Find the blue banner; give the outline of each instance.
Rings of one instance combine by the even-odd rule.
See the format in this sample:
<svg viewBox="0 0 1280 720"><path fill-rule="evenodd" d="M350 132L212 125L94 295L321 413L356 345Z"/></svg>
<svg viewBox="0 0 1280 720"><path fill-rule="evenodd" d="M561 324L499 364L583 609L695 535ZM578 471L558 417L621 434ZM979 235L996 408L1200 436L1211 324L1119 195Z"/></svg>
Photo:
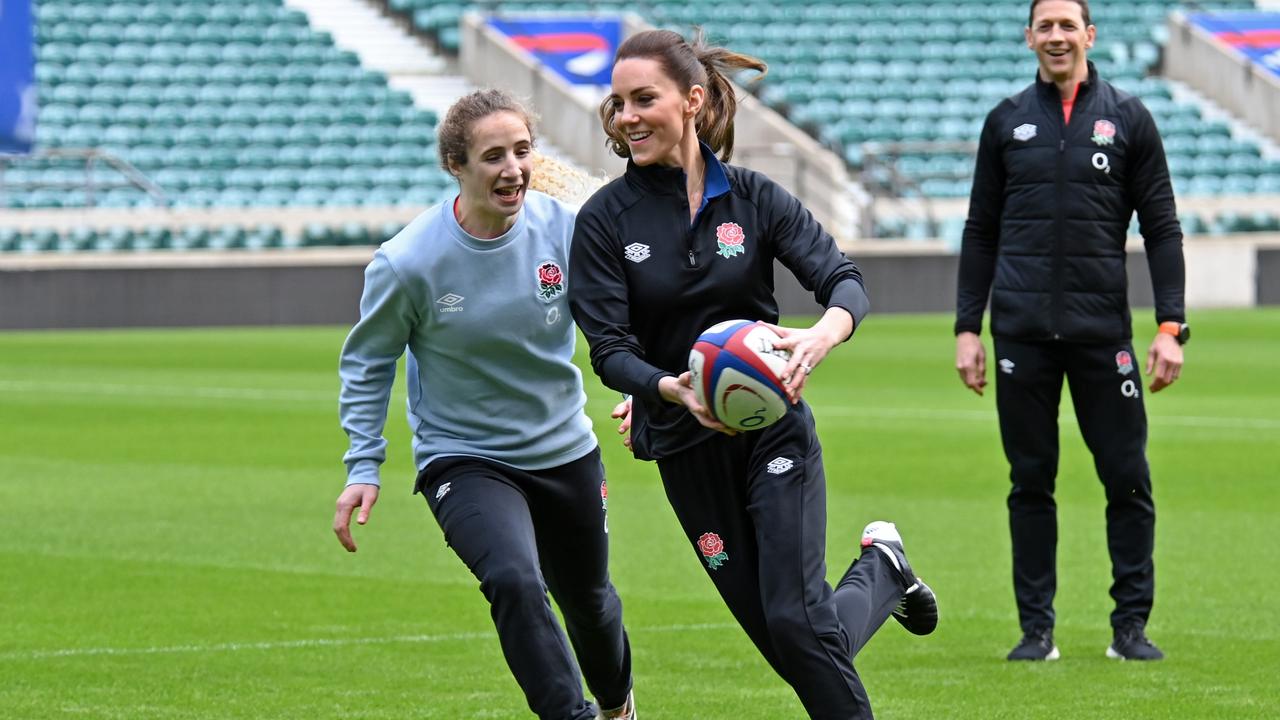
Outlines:
<svg viewBox="0 0 1280 720"><path fill-rule="evenodd" d="M35 133L36 91L34 80L34 45L31 0L0 0L0 154L25 154L31 151Z"/></svg>
<svg viewBox="0 0 1280 720"><path fill-rule="evenodd" d="M490 19L489 24L572 84L605 85L610 83L613 58L619 43L622 31L620 18L503 17Z"/></svg>
<svg viewBox="0 0 1280 720"><path fill-rule="evenodd" d="M1188 20L1210 32L1219 40L1234 48L1257 64L1280 77L1280 13L1257 11L1195 14L1188 15Z"/></svg>

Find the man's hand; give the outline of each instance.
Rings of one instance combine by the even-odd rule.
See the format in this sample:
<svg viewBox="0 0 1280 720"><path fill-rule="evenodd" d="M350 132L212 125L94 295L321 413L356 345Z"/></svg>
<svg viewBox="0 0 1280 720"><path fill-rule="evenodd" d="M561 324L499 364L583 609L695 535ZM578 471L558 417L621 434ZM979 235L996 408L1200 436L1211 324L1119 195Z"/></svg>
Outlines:
<svg viewBox="0 0 1280 720"><path fill-rule="evenodd" d="M632 397L628 396L614 408L611 414L612 418L621 420L618 430L618 434L623 435L623 444L629 451L633 451L631 436L632 412L632 407L633 401Z"/></svg>
<svg viewBox="0 0 1280 720"><path fill-rule="evenodd" d="M972 332L962 332L956 335L956 368L963 384L981 396L987 383L986 377L985 348L979 336Z"/></svg>
<svg viewBox="0 0 1280 720"><path fill-rule="evenodd" d="M1182 347L1172 335L1158 332L1149 349L1146 364L1146 374L1152 377L1149 388L1151 392L1158 392L1171 384L1179 378L1184 359Z"/></svg>
<svg viewBox="0 0 1280 720"><path fill-rule="evenodd" d="M339 541L348 552L356 552L357 548L350 530L350 523L353 512L358 506L359 512L355 520L360 526L367 523L370 512L377 500L379 492L379 486L368 484L354 484L346 487L337 499L333 527Z"/></svg>

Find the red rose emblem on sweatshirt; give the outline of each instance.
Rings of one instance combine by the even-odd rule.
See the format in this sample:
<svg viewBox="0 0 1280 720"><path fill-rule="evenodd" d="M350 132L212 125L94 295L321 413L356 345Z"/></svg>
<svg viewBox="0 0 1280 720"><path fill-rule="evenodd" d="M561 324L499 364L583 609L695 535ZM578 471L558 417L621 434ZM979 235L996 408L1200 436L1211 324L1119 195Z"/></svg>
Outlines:
<svg viewBox="0 0 1280 720"><path fill-rule="evenodd" d="M544 261L537 266L537 277L539 285L538 295L545 302L549 302L563 292L563 272L557 263L553 261Z"/></svg>
<svg viewBox="0 0 1280 720"><path fill-rule="evenodd" d="M547 263L539 267L539 278L541 283L549 285L559 285L562 281L562 272L560 268L553 263Z"/></svg>

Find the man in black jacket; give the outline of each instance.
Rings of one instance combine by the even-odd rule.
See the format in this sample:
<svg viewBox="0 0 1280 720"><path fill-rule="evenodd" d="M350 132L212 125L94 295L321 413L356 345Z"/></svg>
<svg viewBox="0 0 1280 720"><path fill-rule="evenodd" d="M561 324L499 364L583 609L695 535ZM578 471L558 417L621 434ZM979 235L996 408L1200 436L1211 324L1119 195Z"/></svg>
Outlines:
<svg viewBox="0 0 1280 720"><path fill-rule="evenodd" d="M980 336L983 311L990 295L999 421L1004 449L1011 467L1012 488L1008 499L1013 555L1013 580L1023 638L1008 656L1010 660L1055 660L1060 654L1053 641L1057 530L1054 485L1059 455L1057 418L1063 378L1067 378L1078 423L1106 492L1107 535L1113 574L1113 641L1106 654L1117 659L1152 660L1164 657L1144 634L1154 597L1154 508L1145 453L1147 424L1133 348L1125 263L1126 230L1136 209L1154 286L1158 330L1145 358L1152 393L1176 381L1183 363L1182 344L1189 338L1184 315L1184 264L1171 184L1161 140L1147 108L1137 99L1101 80L1085 56L1096 35L1086 0L1033 0L1025 39L1040 61L1036 82L989 113L982 132L960 260L956 321L957 369L964 384L981 395L986 382L985 351Z"/></svg>

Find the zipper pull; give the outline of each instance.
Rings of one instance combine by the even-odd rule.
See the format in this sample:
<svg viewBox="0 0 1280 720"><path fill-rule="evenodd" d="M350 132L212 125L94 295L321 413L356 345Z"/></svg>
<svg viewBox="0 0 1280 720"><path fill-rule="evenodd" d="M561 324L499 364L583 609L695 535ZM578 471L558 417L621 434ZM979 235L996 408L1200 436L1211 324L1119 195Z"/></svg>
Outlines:
<svg viewBox="0 0 1280 720"><path fill-rule="evenodd" d="M1060 141L1059 149L1062 153L1065 149L1065 138L1061 138Z"/></svg>
<svg viewBox="0 0 1280 720"><path fill-rule="evenodd" d="M688 253L689 262L691 267L695 267L696 265L695 254L691 249Z"/></svg>

